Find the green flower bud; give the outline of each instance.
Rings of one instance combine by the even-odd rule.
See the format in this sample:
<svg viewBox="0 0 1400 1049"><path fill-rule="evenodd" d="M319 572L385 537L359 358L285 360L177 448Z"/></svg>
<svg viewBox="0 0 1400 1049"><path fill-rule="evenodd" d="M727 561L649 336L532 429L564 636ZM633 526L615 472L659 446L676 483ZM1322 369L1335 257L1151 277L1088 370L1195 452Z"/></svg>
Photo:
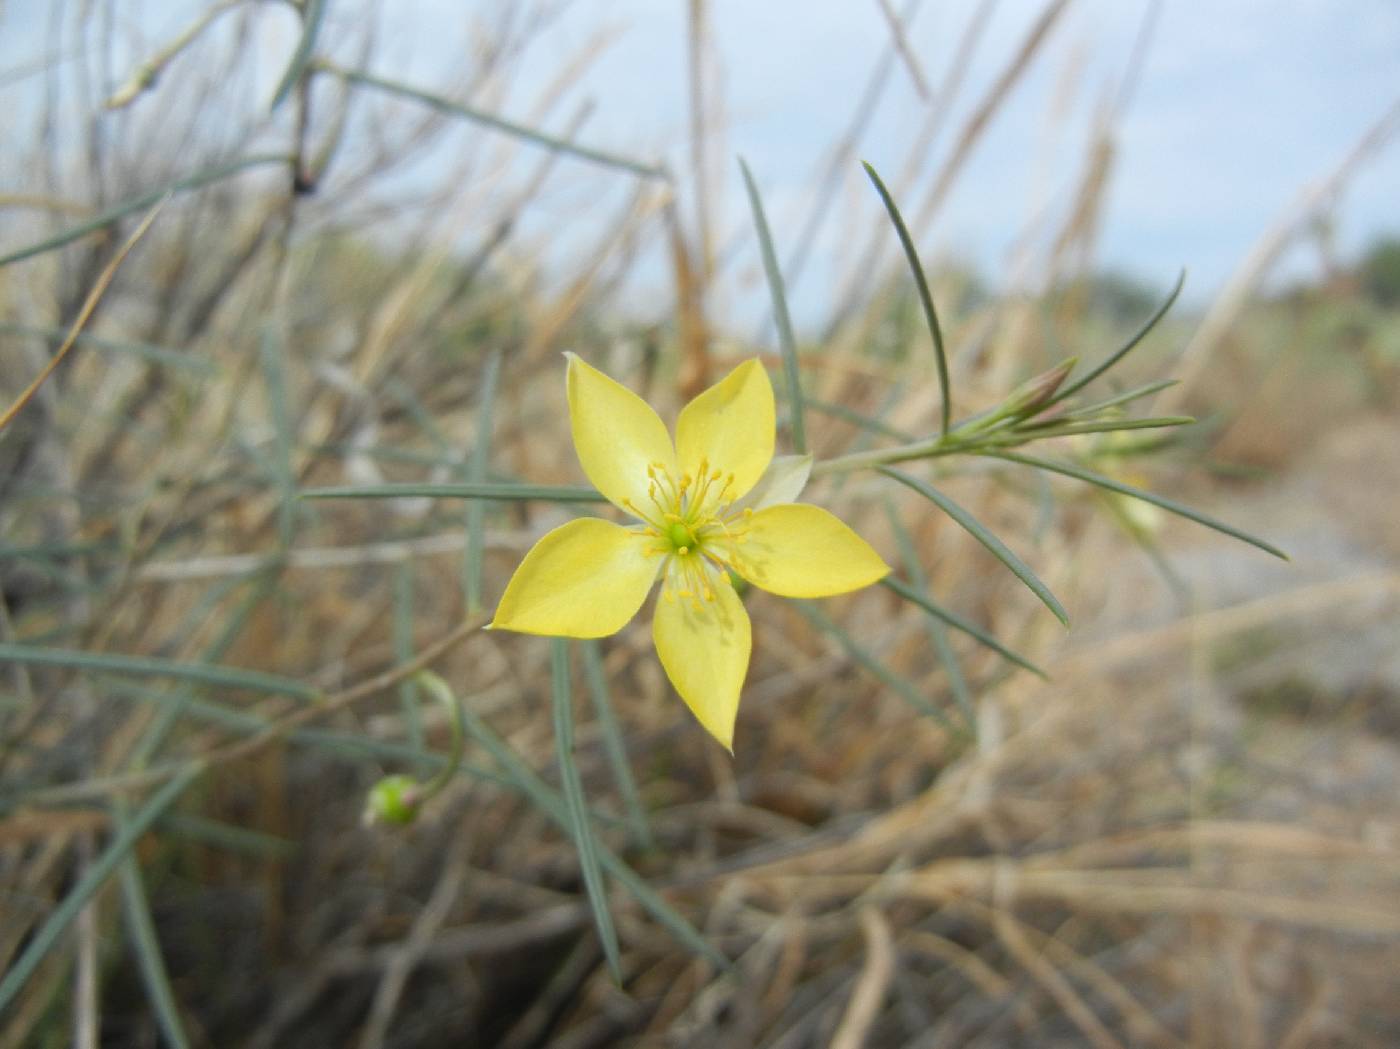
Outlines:
<svg viewBox="0 0 1400 1049"><path fill-rule="evenodd" d="M403 826L412 823L417 817L422 799L421 788L417 781L409 776L400 774L386 777L377 782L367 796L364 818L365 825L384 824Z"/></svg>

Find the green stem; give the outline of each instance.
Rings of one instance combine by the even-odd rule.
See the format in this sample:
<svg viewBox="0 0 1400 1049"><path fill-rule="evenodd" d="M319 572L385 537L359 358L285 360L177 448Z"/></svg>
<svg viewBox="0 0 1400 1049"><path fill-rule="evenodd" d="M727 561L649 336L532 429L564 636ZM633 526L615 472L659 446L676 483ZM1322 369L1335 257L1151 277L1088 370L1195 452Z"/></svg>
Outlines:
<svg viewBox="0 0 1400 1049"><path fill-rule="evenodd" d="M970 450L974 445L955 430L943 436L889 448L877 449L855 453L814 463L811 473L813 477L831 475L865 469L870 469L915 459L933 458Z"/></svg>
<svg viewBox="0 0 1400 1049"><path fill-rule="evenodd" d="M424 670L414 675L412 681L424 689L440 702L449 715L449 723L451 731L450 748L447 760L432 779L422 784L418 794L419 804L438 794L452 779L461 767L465 749L465 729L463 713L459 702L443 679L435 673Z"/></svg>

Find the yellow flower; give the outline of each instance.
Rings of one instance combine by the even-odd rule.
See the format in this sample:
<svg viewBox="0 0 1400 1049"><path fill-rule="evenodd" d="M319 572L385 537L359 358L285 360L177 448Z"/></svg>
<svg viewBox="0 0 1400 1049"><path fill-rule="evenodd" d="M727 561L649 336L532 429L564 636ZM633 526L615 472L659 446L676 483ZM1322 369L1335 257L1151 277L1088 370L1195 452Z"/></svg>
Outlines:
<svg viewBox="0 0 1400 1049"><path fill-rule="evenodd" d="M574 444L585 473L607 500L640 523L627 527L598 519L581 517L542 536L517 568L497 608L491 627L538 635L596 638L616 633L636 615L658 577L663 590L653 617L653 642L670 681L704 727L731 752L734 723L752 644L749 618L731 583L731 571L759 588L784 596L806 598L836 595L870 585L890 569L863 539L823 508L791 502L806 479L810 458L774 460L775 412L772 385L758 359L747 361L689 403L677 419L675 445L660 418L643 399L575 356L568 353L567 392Z"/></svg>

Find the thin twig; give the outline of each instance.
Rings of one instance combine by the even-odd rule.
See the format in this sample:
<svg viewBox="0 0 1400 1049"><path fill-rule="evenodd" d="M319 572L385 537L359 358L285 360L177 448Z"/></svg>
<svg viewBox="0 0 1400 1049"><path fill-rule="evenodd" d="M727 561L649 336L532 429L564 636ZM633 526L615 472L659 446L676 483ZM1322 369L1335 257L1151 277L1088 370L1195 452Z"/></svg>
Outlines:
<svg viewBox="0 0 1400 1049"><path fill-rule="evenodd" d="M130 252L145 234L172 194L167 193L152 206L140 223L99 276L83 304L64 341L32 382L16 399L0 418L0 430L4 429L36 394L42 385L56 369L76 343L81 332L102 298L120 266Z"/></svg>

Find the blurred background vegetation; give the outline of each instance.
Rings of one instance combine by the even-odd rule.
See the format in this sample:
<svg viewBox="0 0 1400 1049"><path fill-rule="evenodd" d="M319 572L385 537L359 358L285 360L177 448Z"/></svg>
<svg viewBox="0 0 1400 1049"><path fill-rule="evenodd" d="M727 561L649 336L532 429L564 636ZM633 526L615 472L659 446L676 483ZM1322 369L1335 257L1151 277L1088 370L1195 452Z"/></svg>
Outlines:
<svg viewBox="0 0 1400 1049"><path fill-rule="evenodd" d="M1044 667L1044 680L879 587L812 607L751 594L755 646L732 761L699 729L664 680L642 621L574 654L575 758L608 868L623 980L611 978L560 807L547 640L470 631L536 537L574 511L549 500L301 499L309 487L579 481L564 409L561 349L572 349L644 394L665 417L738 361L763 352L782 391L759 252L734 169L715 20L733 13L703 0L667 5L675 38L673 142L594 133L586 79L619 29L600 4L479 2L414 26L466 41L453 63L373 73L412 3L222 0L161 8L123 1L8 2L0 26L34 43L0 78L9 105L0 205L0 405L13 404L81 320L73 348L0 436L0 1046L603 1046L1395 1045L1400 1033L1400 238L1378 226L1361 252L1336 246L1346 187L1390 143L1400 112L1392 102L1345 152L1279 178L1300 193L1219 284L1190 294L1109 379L1102 396L1164 378L1151 409L1199 418L1182 431L1059 437L1054 453L1198 507L1286 548L1289 564L1136 500L990 461L947 458L928 474L1028 562L1071 611L1068 632L969 534L916 495L860 473L817 481L804 498L835 509L958 617ZM1031 71L1078 61L1057 35L1067 0L1020 5L1008 38L983 36L994 2L959 7L948 54L927 61L905 24L919 4L869 2L879 59L830 123L831 149L799 198L778 194L769 216L786 277L813 266L826 291L795 300L811 450L824 459L935 431L940 400L918 296L857 158L876 149L918 241L935 243L941 206ZM1088 131L998 273L945 247L931 268L960 415L977 412L1072 353L1092 364L1123 343L1164 299L1173 273L1147 282L1099 257L1134 79L1142 73L1158 5L1150 4ZM363 826L365 792L387 772L432 776L452 746L452 717L405 671L431 663L468 711L466 766L407 829ZM910 89L915 136L872 140L891 77ZM121 247L162 199L149 228L114 271ZM1302 276L1278 262L1300 250L1316 261Z"/></svg>

